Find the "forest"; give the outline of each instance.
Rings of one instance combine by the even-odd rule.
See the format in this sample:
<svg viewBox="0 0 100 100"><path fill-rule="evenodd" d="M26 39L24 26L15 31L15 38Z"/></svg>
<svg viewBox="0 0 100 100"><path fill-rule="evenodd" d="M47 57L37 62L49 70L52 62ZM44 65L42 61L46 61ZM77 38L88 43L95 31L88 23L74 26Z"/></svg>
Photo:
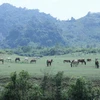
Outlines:
<svg viewBox="0 0 100 100"><path fill-rule="evenodd" d="M52 47L58 45L59 45L67 47L81 47L85 48L92 47L97 48L95 47L100 47L100 13L94 13L88 12L85 16L81 18L76 20L75 18L71 17L71 19L61 20L59 20L53 17L49 14L45 14L44 12L41 12L37 9L32 9L22 8L20 7L18 8L14 6L7 3L3 3L5 4L0 5L0 43L0 48L17 48L21 46L31 46L36 48L37 47Z"/></svg>

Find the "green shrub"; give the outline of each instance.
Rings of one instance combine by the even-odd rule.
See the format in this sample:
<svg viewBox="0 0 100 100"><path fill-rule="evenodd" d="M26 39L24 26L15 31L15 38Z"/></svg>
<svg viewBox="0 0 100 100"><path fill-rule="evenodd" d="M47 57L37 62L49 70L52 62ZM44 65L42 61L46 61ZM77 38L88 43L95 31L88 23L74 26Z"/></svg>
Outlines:
<svg viewBox="0 0 100 100"><path fill-rule="evenodd" d="M86 82L86 80L82 78L79 78L77 79L75 84L70 85L70 87L68 91L69 100L93 100L93 88L91 83L90 82Z"/></svg>
<svg viewBox="0 0 100 100"><path fill-rule="evenodd" d="M28 100L28 95L27 95L30 90L32 87L32 86L29 82L29 76L28 72L27 72L23 70L24 71L22 71L17 75L16 71L15 73L14 71L11 75L11 80L5 87L4 91L2 93L1 99L2 98L1 100Z"/></svg>

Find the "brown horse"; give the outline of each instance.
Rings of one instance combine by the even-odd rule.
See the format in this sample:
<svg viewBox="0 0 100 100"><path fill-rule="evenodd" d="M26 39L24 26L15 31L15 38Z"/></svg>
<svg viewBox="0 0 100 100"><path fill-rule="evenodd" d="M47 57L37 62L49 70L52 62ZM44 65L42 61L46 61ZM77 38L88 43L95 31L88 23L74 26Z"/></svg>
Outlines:
<svg viewBox="0 0 100 100"><path fill-rule="evenodd" d="M31 63L35 62L36 64L36 60L34 59L33 59L29 62Z"/></svg>
<svg viewBox="0 0 100 100"><path fill-rule="evenodd" d="M92 61L90 60L92 59L87 59L88 62Z"/></svg>
<svg viewBox="0 0 100 100"><path fill-rule="evenodd" d="M99 62L96 58L95 61L95 67L99 68Z"/></svg>
<svg viewBox="0 0 100 100"><path fill-rule="evenodd" d="M51 64L53 61L53 59L49 60L47 60L46 64L47 62L47 66L51 66Z"/></svg>
<svg viewBox="0 0 100 100"><path fill-rule="evenodd" d="M20 61L20 58L15 58L15 62Z"/></svg>
<svg viewBox="0 0 100 100"><path fill-rule="evenodd" d="M63 60L63 63L68 62L70 63L72 61L68 60Z"/></svg>
<svg viewBox="0 0 100 100"><path fill-rule="evenodd" d="M0 58L0 62L1 60L3 65L4 63L4 59L2 58Z"/></svg>
<svg viewBox="0 0 100 100"><path fill-rule="evenodd" d="M79 62L83 64L83 62L86 66L86 62L85 59L78 59Z"/></svg>

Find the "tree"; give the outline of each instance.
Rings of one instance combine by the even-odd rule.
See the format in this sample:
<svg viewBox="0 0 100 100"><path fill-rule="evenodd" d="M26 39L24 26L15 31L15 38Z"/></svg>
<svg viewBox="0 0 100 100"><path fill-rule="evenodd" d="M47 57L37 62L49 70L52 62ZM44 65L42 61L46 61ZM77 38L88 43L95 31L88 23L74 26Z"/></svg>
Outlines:
<svg viewBox="0 0 100 100"><path fill-rule="evenodd" d="M75 84L70 85L70 87L68 91L69 100L94 100L93 97L93 88L91 84L86 82L86 80L82 78L79 78L77 79Z"/></svg>
<svg viewBox="0 0 100 100"><path fill-rule="evenodd" d="M28 97L29 99L28 95L32 87L31 83L27 80L29 80L29 76L28 72L27 72L23 70L18 74L18 76L16 72L11 73L11 78L10 76L11 80L5 87L4 91L2 93L1 99L0 100L29 100Z"/></svg>

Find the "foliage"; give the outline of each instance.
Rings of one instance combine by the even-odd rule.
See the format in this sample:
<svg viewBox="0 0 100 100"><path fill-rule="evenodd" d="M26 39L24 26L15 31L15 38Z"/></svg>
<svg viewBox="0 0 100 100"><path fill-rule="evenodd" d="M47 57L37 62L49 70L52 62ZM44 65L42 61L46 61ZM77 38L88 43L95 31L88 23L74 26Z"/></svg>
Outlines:
<svg viewBox="0 0 100 100"><path fill-rule="evenodd" d="M84 54L95 54L100 53L100 48L88 47L89 48L85 47L87 48L78 47L80 48L76 47L68 47L60 46L46 47L39 46L35 47L29 46L19 46L18 48L10 49L0 49L0 54L6 54L10 55L15 54L22 56L26 56L30 57L37 56L43 57L44 56L49 56L60 55L71 54L75 53Z"/></svg>
<svg viewBox="0 0 100 100"><path fill-rule="evenodd" d="M86 80L82 78L79 78L77 79L75 84L70 85L70 87L68 91L68 95L70 99L71 100L96 100L94 99L96 95L94 95L93 90L92 84L90 82L86 82ZM95 92L98 91L97 89ZM98 99L97 98L97 100L98 100Z"/></svg>
<svg viewBox="0 0 100 100"><path fill-rule="evenodd" d="M27 95L32 87L28 80L29 80L29 76L28 73L23 70L23 72L22 70L19 74L19 78L16 72L13 72L11 75L11 80L5 87L4 91L2 93L2 98L1 96L2 100L28 100L28 99Z"/></svg>
<svg viewBox="0 0 100 100"><path fill-rule="evenodd" d="M59 72L55 75L50 76L49 73L44 73L44 76L40 83L36 83L32 84L32 80L31 79L31 84L29 78L30 78L28 72L23 70L18 74L15 72L11 73L10 80L10 82L5 86L3 91L2 92L0 96L0 100L99 100L100 94L100 88L98 87L93 87L93 85L88 81L82 78L78 78L75 83L71 84L70 83L68 87L65 86L62 86L63 81L64 83L63 76L63 72Z"/></svg>
<svg viewBox="0 0 100 100"><path fill-rule="evenodd" d="M100 39L100 35L99 37L100 31L100 23L99 25L100 19L100 13L90 13L90 12L85 16L77 20L72 17L71 16L71 20L58 20L50 15L42 12L42 13L37 9L33 9L19 8L16 7L6 3L0 5L0 38L1 36L0 43L0 47L3 48L15 48L21 46L26 46L30 45L34 47L37 46L52 47L58 45L56 44L60 44L67 47L95 47L100 47L100 43L99 45ZM53 55L56 51L54 49L49 52ZM6 9L8 10L5 10Z"/></svg>
<svg viewBox="0 0 100 100"><path fill-rule="evenodd" d="M62 82L63 76L63 72L58 72L55 77L55 79L54 77L56 87L56 91L55 94L56 92L55 96L56 100L61 100L62 96L61 91L62 93Z"/></svg>

